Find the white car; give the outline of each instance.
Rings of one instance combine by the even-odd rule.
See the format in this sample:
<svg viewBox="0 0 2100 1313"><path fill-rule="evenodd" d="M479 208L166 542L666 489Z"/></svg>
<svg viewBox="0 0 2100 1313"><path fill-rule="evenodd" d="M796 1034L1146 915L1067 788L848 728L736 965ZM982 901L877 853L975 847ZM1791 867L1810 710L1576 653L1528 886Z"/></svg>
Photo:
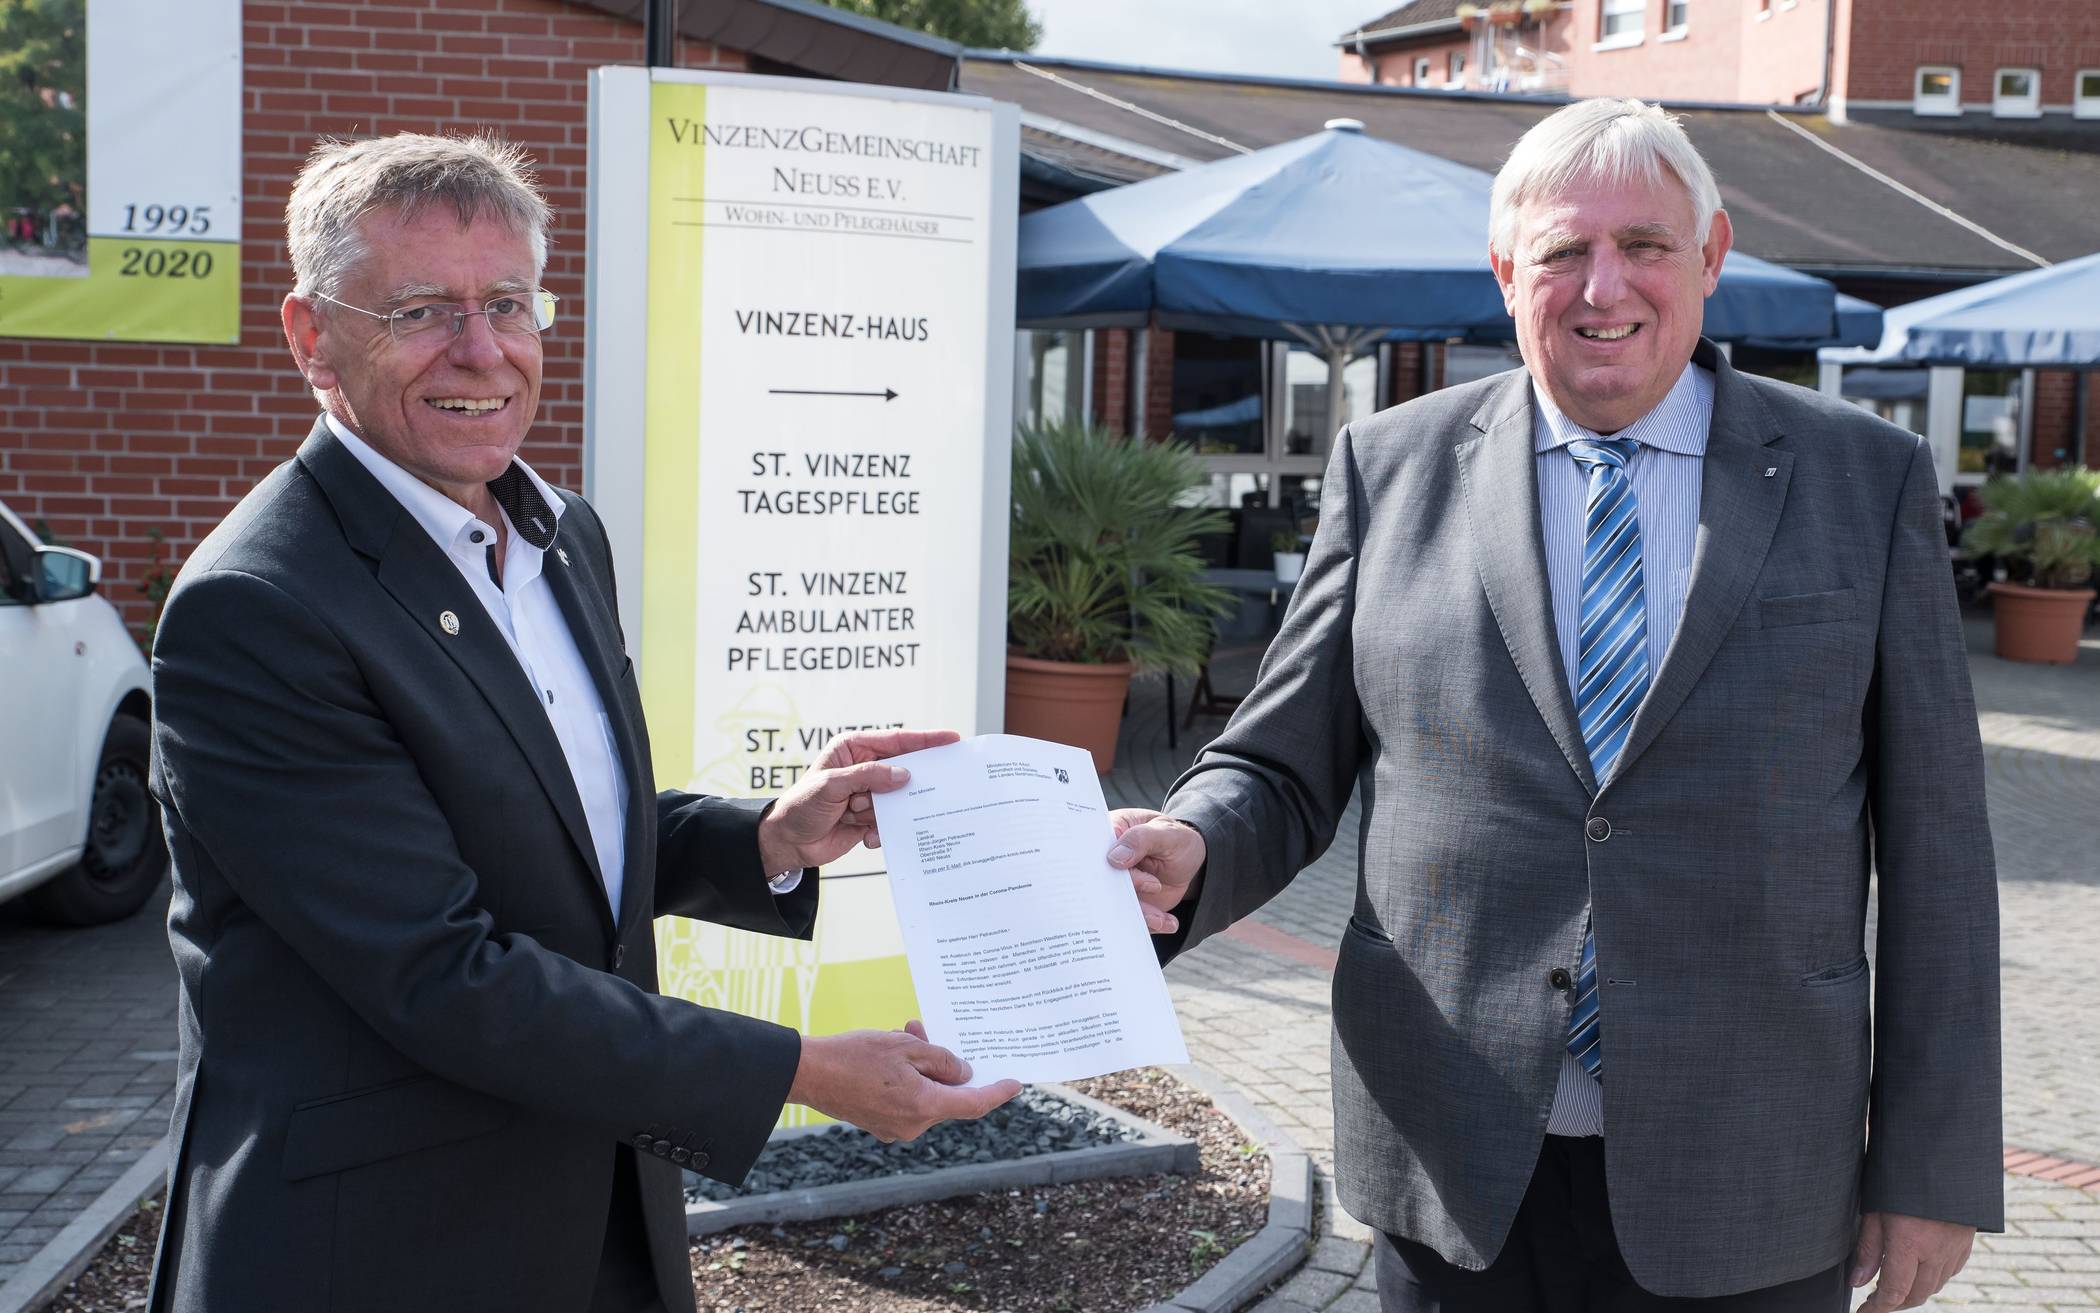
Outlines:
<svg viewBox="0 0 2100 1313"><path fill-rule="evenodd" d="M47 920L82 925L116 920L134 913L158 887L168 861L158 806L148 791L150 692L147 666L113 606L97 594L101 563L83 551L43 545L5 505L0 503L0 671L6 672L0 704L0 900L22 896L29 910Z"/></svg>

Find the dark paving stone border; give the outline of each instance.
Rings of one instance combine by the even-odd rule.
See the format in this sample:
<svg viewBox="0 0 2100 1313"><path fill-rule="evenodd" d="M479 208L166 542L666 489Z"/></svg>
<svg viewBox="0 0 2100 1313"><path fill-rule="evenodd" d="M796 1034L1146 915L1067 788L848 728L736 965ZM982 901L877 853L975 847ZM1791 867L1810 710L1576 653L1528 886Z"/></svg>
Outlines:
<svg viewBox="0 0 2100 1313"><path fill-rule="evenodd" d="M1251 1138L1265 1144L1271 1163L1270 1204L1265 1227L1171 1300L1153 1306L1144 1313L1234 1313L1301 1265L1309 1255L1314 1187L1312 1158L1224 1078L1198 1065L1168 1069L1205 1094Z"/></svg>
<svg viewBox="0 0 2100 1313"><path fill-rule="evenodd" d="M167 1172L165 1140L146 1153L0 1285L0 1313L26 1313L46 1303L86 1269L114 1233L130 1219L142 1202L165 1185Z"/></svg>
<svg viewBox="0 0 2100 1313"><path fill-rule="evenodd" d="M1193 1175L1201 1167L1197 1142L1058 1084L1043 1084L1036 1088L1138 1131L1136 1140L982 1164L970 1164L924 1173L891 1176L722 1201L705 1201L686 1205L687 1233L695 1237L745 1225L860 1215L886 1208L985 1192L1108 1177L1136 1176L1159 1172Z"/></svg>

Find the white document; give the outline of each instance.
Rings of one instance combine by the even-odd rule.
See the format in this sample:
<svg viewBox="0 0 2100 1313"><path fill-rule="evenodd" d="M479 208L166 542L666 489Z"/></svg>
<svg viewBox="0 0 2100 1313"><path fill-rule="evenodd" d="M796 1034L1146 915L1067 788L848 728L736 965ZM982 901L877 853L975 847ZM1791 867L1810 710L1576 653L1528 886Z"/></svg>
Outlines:
<svg viewBox="0 0 2100 1313"><path fill-rule="evenodd" d="M873 796L896 912L929 1039L971 1062L974 1084L1009 1077L1028 1082L1072 1080L1149 1064L1187 1062L1185 1045L1128 873L1110 866L1105 855L1114 841L1099 780L1086 750L1018 736L988 735L895 758L912 776L904 788Z"/></svg>

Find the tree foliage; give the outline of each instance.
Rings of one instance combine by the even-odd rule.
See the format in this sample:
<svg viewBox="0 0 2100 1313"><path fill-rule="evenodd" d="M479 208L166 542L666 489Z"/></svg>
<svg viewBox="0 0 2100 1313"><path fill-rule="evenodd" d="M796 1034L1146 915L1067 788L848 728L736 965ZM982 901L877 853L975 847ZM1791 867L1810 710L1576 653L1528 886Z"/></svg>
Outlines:
<svg viewBox="0 0 2100 1313"><path fill-rule="evenodd" d="M84 187L86 164L85 80L85 0L0 0L0 213L18 207L46 209L63 200L78 200L68 184Z"/></svg>
<svg viewBox="0 0 2100 1313"><path fill-rule="evenodd" d="M1030 50L1042 39L1041 27L1027 9L1023 0L824 0L833 7L930 34L973 47Z"/></svg>

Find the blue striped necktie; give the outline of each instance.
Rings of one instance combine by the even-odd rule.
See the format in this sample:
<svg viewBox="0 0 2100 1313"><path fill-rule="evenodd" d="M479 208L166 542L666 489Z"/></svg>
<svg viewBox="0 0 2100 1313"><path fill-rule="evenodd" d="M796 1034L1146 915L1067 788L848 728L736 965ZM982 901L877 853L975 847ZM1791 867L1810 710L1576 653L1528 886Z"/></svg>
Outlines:
<svg viewBox="0 0 2100 1313"><path fill-rule="evenodd" d="M1583 738L1600 790L1613 771L1650 680L1642 554L1635 495L1626 469L1638 445L1630 440L1572 441L1567 450L1587 473L1576 708ZM1602 1056L1594 925L1585 934L1575 983L1576 1003L1570 1021L1566 1047L1587 1073L1601 1081Z"/></svg>

